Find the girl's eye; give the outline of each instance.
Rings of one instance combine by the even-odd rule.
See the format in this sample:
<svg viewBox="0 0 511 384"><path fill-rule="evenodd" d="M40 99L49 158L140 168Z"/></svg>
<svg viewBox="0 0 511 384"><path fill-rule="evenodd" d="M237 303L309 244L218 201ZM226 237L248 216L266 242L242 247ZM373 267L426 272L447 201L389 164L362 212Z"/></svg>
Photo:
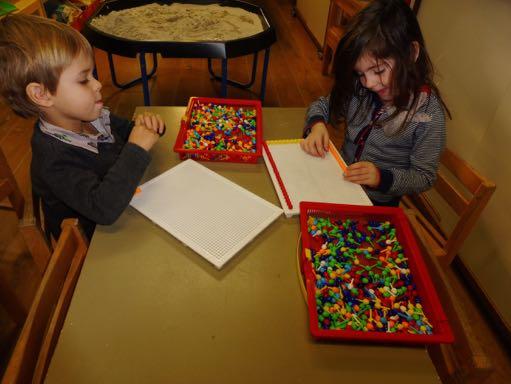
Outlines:
<svg viewBox="0 0 511 384"><path fill-rule="evenodd" d="M79 81L80 84L87 84L89 81L90 80L86 78L86 79Z"/></svg>
<svg viewBox="0 0 511 384"><path fill-rule="evenodd" d="M376 75L380 75L384 73L384 69L380 69L382 70L375 70L374 72Z"/></svg>

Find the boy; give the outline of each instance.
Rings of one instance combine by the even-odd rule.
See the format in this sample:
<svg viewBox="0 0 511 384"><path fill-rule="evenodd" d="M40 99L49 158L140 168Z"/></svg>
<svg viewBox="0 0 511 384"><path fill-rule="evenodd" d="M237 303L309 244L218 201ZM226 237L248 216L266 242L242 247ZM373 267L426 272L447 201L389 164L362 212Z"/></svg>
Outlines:
<svg viewBox="0 0 511 384"><path fill-rule="evenodd" d="M60 234L60 224L64 218L77 217L87 236L91 238L96 224L111 224L117 219L129 203L150 161L149 151L164 130L164 124L159 116L147 114L137 116L134 124L114 116L103 106L100 83L92 76L94 65L92 47L82 35L70 27L51 20L29 15L12 15L0 20L0 93L14 112L23 117L38 116L32 139L32 153L31 176L34 196L41 199L45 220L46 229L57 239Z"/></svg>

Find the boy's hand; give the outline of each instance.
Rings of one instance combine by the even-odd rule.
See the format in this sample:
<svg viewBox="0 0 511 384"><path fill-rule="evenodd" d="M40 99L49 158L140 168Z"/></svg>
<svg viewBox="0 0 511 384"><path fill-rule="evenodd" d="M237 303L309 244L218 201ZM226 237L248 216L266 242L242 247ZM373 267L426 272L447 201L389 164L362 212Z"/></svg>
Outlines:
<svg viewBox="0 0 511 384"><path fill-rule="evenodd" d="M312 126L310 134L303 140L300 143L301 148L307 153L313 156L320 157L324 157L326 153L329 149L329 136L327 128L324 122L317 122Z"/></svg>
<svg viewBox="0 0 511 384"><path fill-rule="evenodd" d="M380 173L377 167L373 163L366 161L362 161L355 163L348 166L347 171L344 176L346 180L357 184L366 185L372 188L378 187L380 180Z"/></svg>
<svg viewBox="0 0 511 384"><path fill-rule="evenodd" d="M141 147L147 151L149 151L156 142L158 140L160 132L163 132L164 126L163 121L158 117L154 115L150 114L140 114L136 116L136 117L134 126L128 139L128 141L137 145Z"/></svg>
<svg viewBox="0 0 511 384"><path fill-rule="evenodd" d="M157 133L158 133L161 138L165 132L165 125L160 115L154 114L149 112L145 112L136 116L135 122L136 124L140 123L144 125L149 129L151 129Z"/></svg>

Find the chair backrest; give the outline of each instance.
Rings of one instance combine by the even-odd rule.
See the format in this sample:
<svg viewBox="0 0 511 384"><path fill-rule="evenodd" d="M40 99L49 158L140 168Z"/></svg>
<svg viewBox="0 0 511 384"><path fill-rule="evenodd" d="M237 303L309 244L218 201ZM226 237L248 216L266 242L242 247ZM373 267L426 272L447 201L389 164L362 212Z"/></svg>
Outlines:
<svg viewBox="0 0 511 384"><path fill-rule="evenodd" d="M43 381L67 312L69 305L88 247L88 242L79 227L77 219L66 219L62 225L62 232L43 277L4 375L2 384L11 384L32 382L39 383Z"/></svg>
<svg viewBox="0 0 511 384"><path fill-rule="evenodd" d="M42 275L45 270L51 254L51 242L47 234L42 227L41 223L40 206L40 198L33 195L32 204L25 204L25 199L17 183L13 173L2 150L0 148L0 202L8 197L11 207L6 208L14 210L19 220L19 229L39 271Z"/></svg>
<svg viewBox="0 0 511 384"><path fill-rule="evenodd" d="M441 159L442 166L438 172L437 179L434 187L440 196L452 209L458 218L452 231L448 234L442 229L438 219L439 215L432 207L426 195L410 196L403 198L403 205L407 210L412 226L419 237L426 242L428 251L433 255L441 257L445 263L450 264L459 251L464 242L472 230L482 211L487 204L496 187L494 183L483 176L451 150L447 149L443 153Z"/></svg>
<svg viewBox="0 0 511 384"><path fill-rule="evenodd" d="M458 221L451 233L448 235L445 247L446 256L446 260L449 264L457 253L472 230L482 211L486 206L496 187L495 183L480 174L465 161L452 151L447 148L442 155L441 160L441 164L461 183L468 193L468 196L449 179L449 175L445 173L442 169L439 171L435 189L450 206L459 217Z"/></svg>
<svg viewBox="0 0 511 384"><path fill-rule="evenodd" d="M5 186L3 187L2 192L6 192L6 195L1 195L0 201L7 197L11 204L19 219L23 217L24 210L25 200L21 191L19 188L12 171L2 150L0 148L0 180L5 180L6 182Z"/></svg>

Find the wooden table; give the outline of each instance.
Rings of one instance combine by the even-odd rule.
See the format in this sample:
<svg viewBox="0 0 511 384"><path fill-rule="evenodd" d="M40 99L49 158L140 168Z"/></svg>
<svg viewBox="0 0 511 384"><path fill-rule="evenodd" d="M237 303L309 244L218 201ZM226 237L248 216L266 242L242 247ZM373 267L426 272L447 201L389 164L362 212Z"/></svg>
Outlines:
<svg viewBox="0 0 511 384"><path fill-rule="evenodd" d="M258 383L306 383L336 381L359 383L427 383L438 382L436 373L424 347L417 348L349 343L328 343L315 341L309 333L306 306L300 290L296 264L296 249L299 232L298 218L288 219L282 216L235 256L223 269L219 270L133 209L129 207L115 225L96 229L47 377L46 383ZM261 160L257 165L226 163L202 163L208 167L278 206L278 201L264 164ZM167 133L152 150L153 160L145 176L146 181L180 162L172 148L184 107L151 107L137 109L161 113L167 123ZM265 137L273 139L299 137L301 133L305 108L265 108L264 113Z"/></svg>

